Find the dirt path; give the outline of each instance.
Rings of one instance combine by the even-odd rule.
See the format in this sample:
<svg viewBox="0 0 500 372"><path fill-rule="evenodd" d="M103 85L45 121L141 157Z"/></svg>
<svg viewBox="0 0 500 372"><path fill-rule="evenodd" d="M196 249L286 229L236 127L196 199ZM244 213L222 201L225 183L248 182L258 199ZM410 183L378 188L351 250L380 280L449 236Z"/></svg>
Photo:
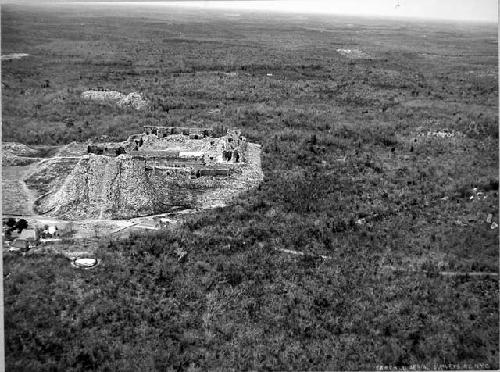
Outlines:
<svg viewBox="0 0 500 372"><path fill-rule="evenodd" d="M116 237L130 228L147 230L152 231L157 231L162 229L155 225L155 218L161 218L169 221L170 224L177 224L186 214L195 213L197 210L183 210L173 213L165 213L154 215L122 220L96 219L87 219L70 221L44 215L11 213L13 214L5 213L2 217L10 217L26 219L30 225L36 225L34 226L49 224L64 224L68 222L72 222L74 232L73 239L84 239L100 237Z"/></svg>
<svg viewBox="0 0 500 372"><path fill-rule="evenodd" d="M52 156L54 157L46 158L43 159L39 162L42 163L51 160L57 159L55 160L66 159L80 159L83 157L81 156Z"/></svg>
<svg viewBox="0 0 500 372"><path fill-rule="evenodd" d="M475 272L453 271L439 271L431 272L427 270L423 269L412 269L401 267L390 266L386 265L381 267L382 270L390 271L407 272L412 272L433 273L437 275L448 277L490 277L497 278L499 275L499 273L491 272ZM320 258L324 260L330 260L334 258L330 256L318 255L309 255L303 252L281 248L275 248L275 250L284 253L286 253L298 256L308 256Z"/></svg>

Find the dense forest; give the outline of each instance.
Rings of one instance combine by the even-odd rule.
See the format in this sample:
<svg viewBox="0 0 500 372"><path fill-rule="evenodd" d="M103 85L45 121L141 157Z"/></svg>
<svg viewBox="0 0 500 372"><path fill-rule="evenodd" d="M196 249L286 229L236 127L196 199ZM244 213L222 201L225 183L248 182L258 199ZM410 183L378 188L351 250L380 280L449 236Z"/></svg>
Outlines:
<svg viewBox="0 0 500 372"><path fill-rule="evenodd" d="M319 370L400 369L418 365L422 369L498 369L498 276L474 276L466 273L498 273L498 59L496 26L488 25L253 14L231 17L209 12L203 13L109 7L79 9L69 6L35 8L7 5L2 7L2 53L28 53L21 59L2 61L3 140L35 145L55 145L101 138L123 140L146 125L213 126L238 127L250 141L261 144L265 181L256 189L241 195L233 205L191 215L185 224L160 232L136 235L124 240L99 239L100 267L87 271L74 269L62 255L3 253L6 363L8 371L79 370ZM139 92L150 104L145 111L82 100L80 93L89 89L108 89L124 93ZM349 58L336 52L340 48L359 48L370 58ZM179 262L175 251L188 251L187 260ZM305 255L290 255L279 249L297 250Z"/></svg>

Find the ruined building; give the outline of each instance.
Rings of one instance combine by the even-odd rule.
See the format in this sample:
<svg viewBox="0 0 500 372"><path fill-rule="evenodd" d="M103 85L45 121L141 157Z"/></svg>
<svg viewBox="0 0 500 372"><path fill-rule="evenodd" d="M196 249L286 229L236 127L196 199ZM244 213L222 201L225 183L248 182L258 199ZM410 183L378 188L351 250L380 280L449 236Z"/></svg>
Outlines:
<svg viewBox="0 0 500 372"><path fill-rule="evenodd" d="M35 205L39 213L46 213L70 219L79 218L124 218L168 212L178 208L206 208L225 205L234 195L259 184L263 177L260 164L260 146L248 143L239 130L222 131L218 129L145 126L144 133L130 136L127 141L119 143L97 143L88 145L86 155L82 155L64 182L55 185L53 190L40 198Z"/></svg>
<svg viewBox="0 0 500 372"><path fill-rule="evenodd" d="M247 143L239 130L228 130L224 133L211 129L155 126L144 126L144 134L132 135L125 143L96 144L88 146L88 154L111 156L129 155L132 159L143 160L147 170L175 167L189 167L192 174L197 176L208 175L226 175L231 168L226 165L231 164L240 164L245 162L245 154Z"/></svg>

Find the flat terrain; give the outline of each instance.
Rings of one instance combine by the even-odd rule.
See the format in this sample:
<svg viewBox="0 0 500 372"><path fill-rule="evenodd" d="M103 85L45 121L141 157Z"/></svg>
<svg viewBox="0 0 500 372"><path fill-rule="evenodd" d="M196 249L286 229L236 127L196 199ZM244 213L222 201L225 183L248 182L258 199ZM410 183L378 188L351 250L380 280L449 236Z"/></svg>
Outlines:
<svg viewBox="0 0 500 372"><path fill-rule="evenodd" d="M34 8L6 5L2 7L2 54L27 53L23 58L2 61L3 139L33 145L58 145L105 136L105 140L124 140L144 125L213 126L239 127L250 141L262 145L263 182L259 188L240 195L233 205L187 216L187 222L165 232L137 233L125 240L101 239L96 250L102 264L91 271L77 271L61 254L4 255L5 321L6 357L8 370L205 370L217 368L243 370L349 370L422 366L415 369L498 369L498 277L474 275L448 276L437 272L498 273L498 58L496 25L355 18L242 14L238 16L150 7L89 6L76 12L73 6ZM145 112L80 99L81 92L98 88L139 93L152 105ZM179 262L175 251L188 251L187 261ZM284 250L308 253L300 257Z"/></svg>

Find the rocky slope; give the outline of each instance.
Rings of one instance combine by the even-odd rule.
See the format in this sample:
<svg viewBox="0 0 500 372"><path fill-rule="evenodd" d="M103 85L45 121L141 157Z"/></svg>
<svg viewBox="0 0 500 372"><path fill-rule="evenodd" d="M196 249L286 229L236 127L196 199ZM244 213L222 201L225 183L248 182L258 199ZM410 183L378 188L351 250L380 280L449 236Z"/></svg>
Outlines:
<svg viewBox="0 0 500 372"><path fill-rule="evenodd" d="M43 195L37 200L35 208L37 213L71 219L95 218L100 219L122 219L168 212L176 208L204 208L223 205L237 194L259 184L262 180L262 171L260 167L260 147L252 147L252 159L256 160L243 165L230 178L218 177L206 177L192 178L189 168L167 169L153 169L146 167L146 161L123 155L116 157L101 156L92 154L81 157L68 175L63 177L64 181L59 180L52 182L48 192Z"/></svg>

